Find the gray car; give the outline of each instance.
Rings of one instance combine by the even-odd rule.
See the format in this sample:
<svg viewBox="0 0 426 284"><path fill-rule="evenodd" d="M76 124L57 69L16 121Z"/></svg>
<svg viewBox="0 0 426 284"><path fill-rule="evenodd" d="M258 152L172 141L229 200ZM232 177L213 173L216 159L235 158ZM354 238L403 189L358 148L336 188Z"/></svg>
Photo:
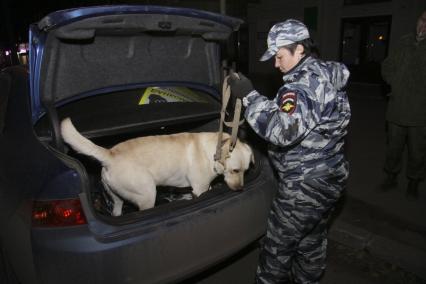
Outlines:
<svg viewBox="0 0 426 284"><path fill-rule="evenodd" d="M244 190L236 192L230 190L221 178L214 180L211 190L196 198L191 198L191 188L159 188L155 208L139 211L129 203L125 204L122 217L111 217L111 203L100 182L100 166L98 162L74 152L63 143L59 130L61 118L70 117L78 130L99 145L109 147L121 141L140 136L218 130L221 105L222 63L224 50L231 34L238 30L241 20L200 10L151 6L101 6L65 10L52 13L30 27L30 63L28 67L15 66L0 71L0 226L0 283L175 283L187 279L228 259L259 239L264 234L270 203L277 185L265 154L264 143L246 128L241 130L241 138L253 147L255 154L255 163L246 174Z"/></svg>

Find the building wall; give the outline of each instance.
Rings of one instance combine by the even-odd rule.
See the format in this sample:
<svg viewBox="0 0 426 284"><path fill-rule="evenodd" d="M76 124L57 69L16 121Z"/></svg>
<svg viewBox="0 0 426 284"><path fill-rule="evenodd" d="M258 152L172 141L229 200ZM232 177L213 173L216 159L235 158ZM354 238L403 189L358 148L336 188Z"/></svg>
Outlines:
<svg viewBox="0 0 426 284"><path fill-rule="evenodd" d="M270 0L264 0L257 4L249 4L247 9L247 20L249 35L249 73L269 73L272 69L271 67L273 63L269 62L259 62L258 60L266 49L266 40L268 31L273 24L288 18L292 18L300 20L303 20L303 6L299 4L305 0L290 0L286 1Z"/></svg>
<svg viewBox="0 0 426 284"><path fill-rule="evenodd" d="M266 39L269 28L276 22L290 18L294 18L303 21L305 8L313 7L317 7L317 24L316 31L311 31L311 35L317 44L322 58L328 60L340 60L341 25L342 19L351 18L391 15L392 19L389 48L392 49L400 36L411 31L415 28L417 18L426 7L426 0L394 0L387 2L359 5L344 5L344 0L262 0L255 4L248 4L247 11L247 20L249 28L249 69L250 73L261 73L265 74L275 72L273 66L273 62L259 62L258 59L266 49Z"/></svg>

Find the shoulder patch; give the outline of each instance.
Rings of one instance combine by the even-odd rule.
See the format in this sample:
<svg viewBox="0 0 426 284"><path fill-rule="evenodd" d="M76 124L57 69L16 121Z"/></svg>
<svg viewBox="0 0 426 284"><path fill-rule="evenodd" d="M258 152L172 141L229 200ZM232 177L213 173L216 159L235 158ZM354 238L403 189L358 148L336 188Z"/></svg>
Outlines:
<svg viewBox="0 0 426 284"><path fill-rule="evenodd" d="M286 112L284 113L292 114L296 108L297 100L296 94L293 92L288 92L284 94L281 96L280 107L281 111Z"/></svg>

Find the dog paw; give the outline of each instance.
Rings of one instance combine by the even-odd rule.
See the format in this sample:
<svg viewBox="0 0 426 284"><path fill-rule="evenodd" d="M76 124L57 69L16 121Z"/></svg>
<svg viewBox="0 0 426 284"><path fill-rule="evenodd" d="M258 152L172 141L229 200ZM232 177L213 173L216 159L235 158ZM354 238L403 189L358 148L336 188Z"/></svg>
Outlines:
<svg viewBox="0 0 426 284"><path fill-rule="evenodd" d="M193 199L193 195L190 193L185 193L187 194L182 194L181 199L182 200L191 200Z"/></svg>
<svg viewBox="0 0 426 284"><path fill-rule="evenodd" d="M122 214L121 210L118 210L114 209L112 213L112 216L117 217L122 215Z"/></svg>

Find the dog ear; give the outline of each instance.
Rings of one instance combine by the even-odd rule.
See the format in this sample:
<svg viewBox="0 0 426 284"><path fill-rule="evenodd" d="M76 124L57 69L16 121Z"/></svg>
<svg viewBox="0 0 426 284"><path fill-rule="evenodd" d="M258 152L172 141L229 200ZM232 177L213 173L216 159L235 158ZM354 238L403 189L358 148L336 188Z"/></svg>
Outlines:
<svg viewBox="0 0 426 284"><path fill-rule="evenodd" d="M253 151L251 147L247 144L246 143L242 143L246 149L249 153L250 157L250 162L253 164L255 164L255 160Z"/></svg>
<svg viewBox="0 0 426 284"><path fill-rule="evenodd" d="M230 138L224 138L221 143L222 148L226 143L230 142Z"/></svg>
<svg viewBox="0 0 426 284"><path fill-rule="evenodd" d="M222 140L221 147L222 155L226 156L225 157L225 158L230 157L228 156L232 153L229 152L230 146L231 141L230 138L225 138Z"/></svg>
<svg viewBox="0 0 426 284"><path fill-rule="evenodd" d="M225 170L224 165L218 161L215 161L214 166L214 171L218 174L223 174Z"/></svg>

